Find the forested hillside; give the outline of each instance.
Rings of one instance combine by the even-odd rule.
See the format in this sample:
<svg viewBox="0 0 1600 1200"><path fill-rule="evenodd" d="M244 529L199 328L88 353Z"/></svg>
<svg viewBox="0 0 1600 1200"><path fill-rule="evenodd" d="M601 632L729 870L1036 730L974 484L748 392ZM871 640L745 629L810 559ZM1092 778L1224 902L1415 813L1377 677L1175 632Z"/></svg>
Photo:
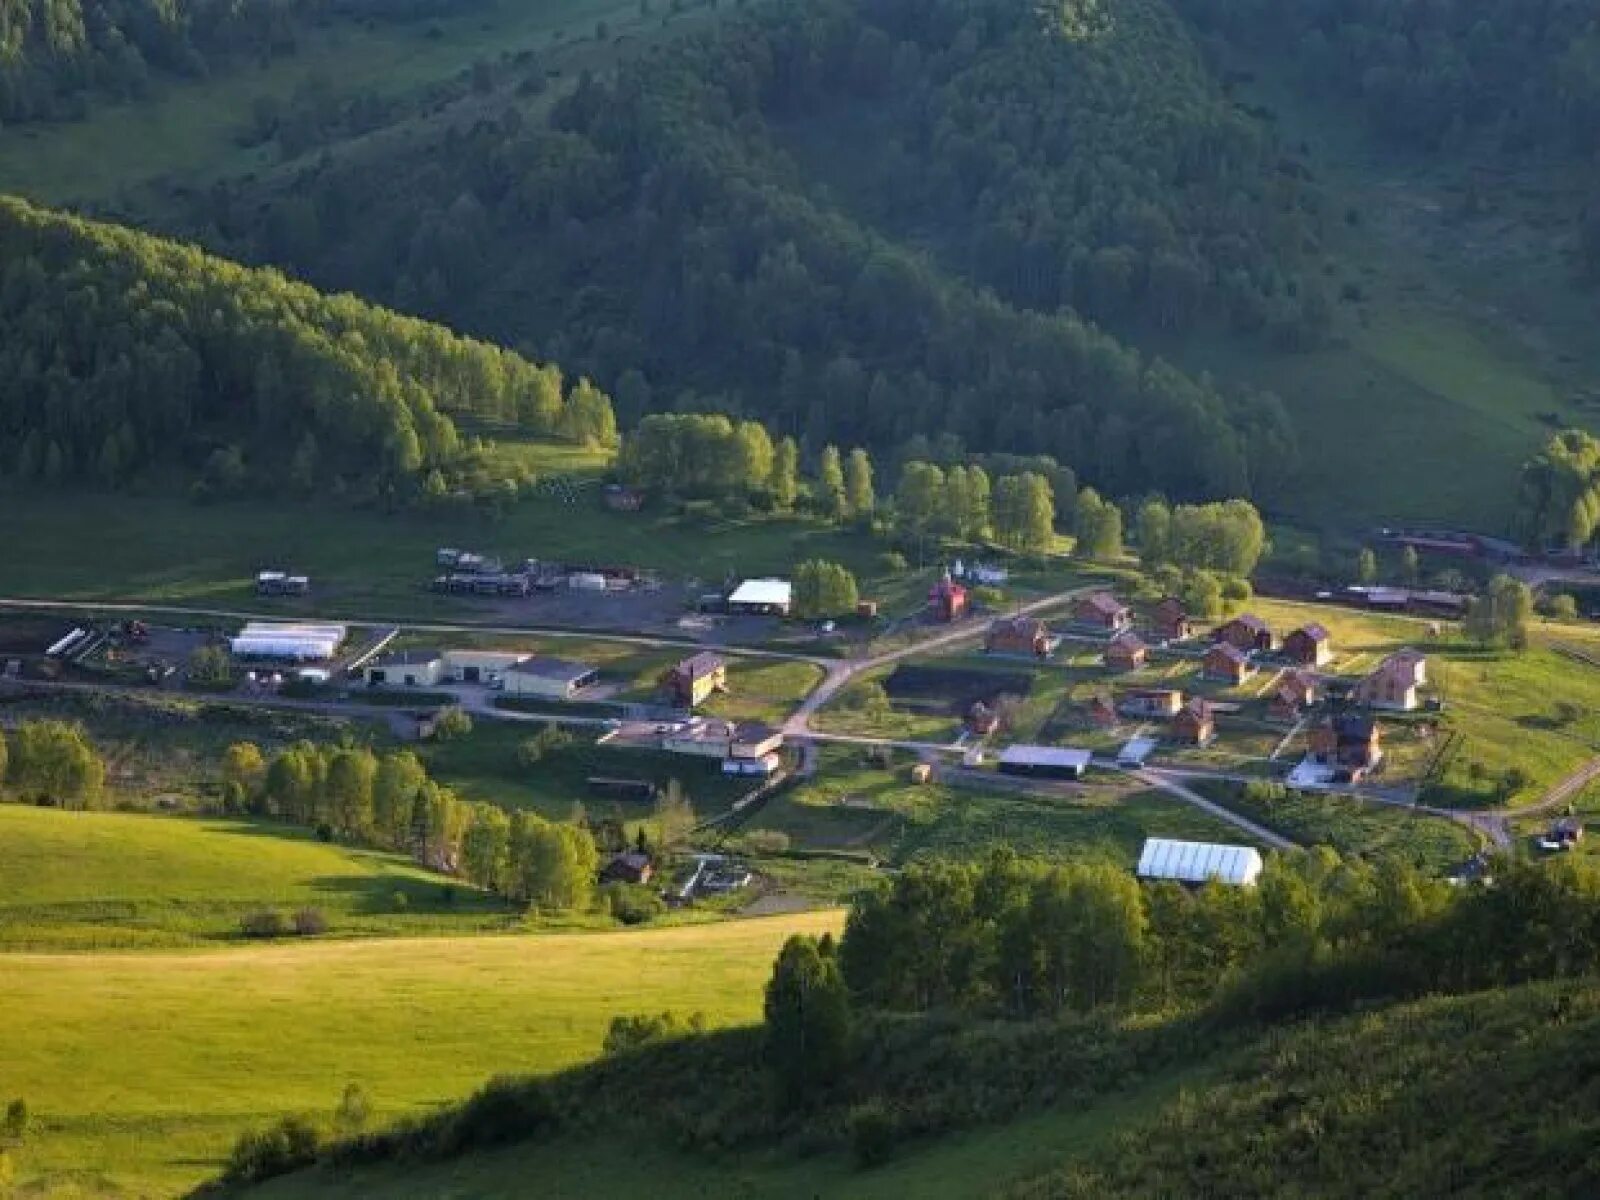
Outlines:
<svg viewBox="0 0 1600 1200"><path fill-rule="evenodd" d="M201 77L233 61L260 61L293 52L300 39L312 35L311 23L338 16L356 19L407 19L454 7L445 0L172 0L168 3L143 3L138 0L0 0L0 122L82 117L93 97L119 98L142 95L155 77Z"/></svg>
<svg viewBox="0 0 1600 1200"><path fill-rule="evenodd" d="M626 421L650 409L701 404L762 416L779 432L885 450L931 430L978 449L1051 453L1097 485L1119 493L1154 486L1180 497L1270 494L1294 469L1294 437L1275 397L1219 389L1132 348L1141 332L1199 326L1296 345L1318 340L1330 315L1320 284L1317 199L1261 126L1223 101L1165 0L898 3L777 3L602 79L586 79L542 121L512 110L466 129L318 162L282 192L219 187L199 199L194 226L232 254L288 264L324 285L348 287L561 360L611 386ZM816 147L852 142L855 168Z"/></svg>
<svg viewBox="0 0 1600 1200"><path fill-rule="evenodd" d="M459 417L539 435L602 443L616 438L608 399L584 380L564 394L560 371L345 296L325 296L274 271L247 269L168 241L0 200L0 415L0 472L25 482L88 479L110 487L153 474L200 479L207 491L337 491L355 498L438 494L464 482L485 482L483 456L456 427Z"/></svg>
<svg viewBox="0 0 1600 1200"><path fill-rule="evenodd" d="M1178 7L1201 28L1260 52L1288 58L1297 81L1310 90L1358 104L1371 130L1407 149L1456 153L1479 141L1493 154L1515 158L1537 153L1566 157L1592 171L1594 153L1600 146L1600 11L1584 0L1457 0L1428 4L1398 4L1382 0L1178 0ZM1578 240L1580 265L1591 278L1600 274L1600 176L1594 177Z"/></svg>

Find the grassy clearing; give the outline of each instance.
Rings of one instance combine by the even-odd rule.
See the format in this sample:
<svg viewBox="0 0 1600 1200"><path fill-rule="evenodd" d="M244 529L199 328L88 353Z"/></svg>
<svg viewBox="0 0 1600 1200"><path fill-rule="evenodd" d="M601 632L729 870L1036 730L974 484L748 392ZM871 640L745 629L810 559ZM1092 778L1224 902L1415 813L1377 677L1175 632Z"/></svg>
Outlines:
<svg viewBox="0 0 1600 1200"><path fill-rule="evenodd" d="M518 920L509 907L473 888L423 870L396 855L321 843L299 831L269 822L108 813L80 813L3 804L0 817L0 947L77 949L190 945L235 938L242 915L265 906L288 914L305 907L321 910L333 935L462 932L505 928Z"/></svg>
<svg viewBox="0 0 1600 1200"><path fill-rule="evenodd" d="M646 1011L703 1012L712 1026L748 1022L759 1014L761 990L777 948L790 933L839 930L837 911L637 933L325 943L185 954L7 955L0 973L0 1008L27 1015L28 1037L0 1039L0 1073L9 1094L24 1095L44 1126L21 1159L18 1184L69 1187L86 1182L89 1193L171 1195L214 1173L236 1133L289 1112L329 1113L347 1081L358 1081L370 1092L383 1120L458 1098L494 1073L550 1071L594 1056L613 1015Z"/></svg>
<svg viewBox="0 0 1600 1200"><path fill-rule="evenodd" d="M1004 782L955 786L914 784L909 777L909 755L887 768L870 764L859 750L841 747L822 749L818 775L773 800L749 827L786 833L795 849L866 852L893 864L934 855L969 857L1004 843L1020 853L1054 860L1095 856L1131 866L1148 835L1204 840L1237 840L1237 830L1158 793L1096 786L1057 796L1024 795L1006 790Z"/></svg>
<svg viewBox="0 0 1600 1200"><path fill-rule="evenodd" d="M618 749L595 745L591 734L575 729L573 743L551 752L533 766L523 766L517 759L518 746L543 726L541 722L479 721L471 734L453 741L424 743L417 748L432 776L469 799L490 802L508 808L531 808L553 819L566 819L578 802L594 815L608 815L614 810L629 821L650 816L650 805L635 801L619 802L594 793L585 782L591 777L650 781L663 788L672 778L679 781L701 819L724 811L751 783L722 775L718 762L654 751Z"/></svg>
<svg viewBox="0 0 1600 1200"><path fill-rule="evenodd" d="M728 692L713 698L702 710L713 715L763 721L780 725L824 678L823 669L811 663L742 660L730 664L728 672Z"/></svg>
<svg viewBox="0 0 1600 1200"><path fill-rule="evenodd" d="M1445 819L1399 809L1377 807L1350 797L1293 793L1270 803L1249 802L1236 784L1201 782L1196 788L1212 799L1304 845L1327 845L1346 856L1398 858L1435 873L1459 865L1479 848L1480 840L1461 826Z"/></svg>
<svg viewBox="0 0 1600 1200"><path fill-rule="evenodd" d="M292 602L260 602L253 593L254 574L263 566L280 564L312 575L316 590L310 611L368 618L478 618L490 623L540 622L539 598L502 605L434 595L425 586L435 576L434 550L446 544L520 558L628 563L715 588L725 577L788 572L796 562L815 556L844 562L872 595L914 603L921 577L884 573L878 544L865 534L803 520L693 521L659 514L614 514L587 500L571 506L543 498L525 501L499 521L481 513L386 513L263 501L204 506L165 497L42 494L5 496L0 508L0 539L9 549L0 589L8 596L81 601L135 600L256 610L295 611Z"/></svg>

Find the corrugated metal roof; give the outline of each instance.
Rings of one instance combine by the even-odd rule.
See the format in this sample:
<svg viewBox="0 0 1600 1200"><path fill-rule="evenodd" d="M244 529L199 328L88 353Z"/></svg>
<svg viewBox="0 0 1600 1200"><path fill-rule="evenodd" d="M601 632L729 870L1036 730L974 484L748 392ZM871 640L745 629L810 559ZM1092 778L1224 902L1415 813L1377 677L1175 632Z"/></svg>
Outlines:
<svg viewBox="0 0 1600 1200"><path fill-rule="evenodd" d="M1202 883L1213 879L1238 886L1253 885L1264 867L1260 853L1255 848L1150 837L1145 843L1136 872L1142 878Z"/></svg>
<svg viewBox="0 0 1600 1200"><path fill-rule="evenodd" d="M1004 765L1063 768L1081 770L1086 769L1091 763L1093 753L1089 750L1028 745L1012 745L1003 751L998 762Z"/></svg>

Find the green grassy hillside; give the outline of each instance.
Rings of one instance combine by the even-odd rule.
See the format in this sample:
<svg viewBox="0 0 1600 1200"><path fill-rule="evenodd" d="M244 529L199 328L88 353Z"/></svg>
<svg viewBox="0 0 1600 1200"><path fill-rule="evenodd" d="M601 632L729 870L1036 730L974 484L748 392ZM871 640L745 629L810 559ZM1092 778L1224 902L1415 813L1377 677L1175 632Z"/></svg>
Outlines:
<svg viewBox="0 0 1600 1200"><path fill-rule="evenodd" d="M185 945L236 937L241 916L266 906L287 914L313 907L325 914L331 934L464 931L507 927L515 919L506 905L474 889L415 867L400 856L327 844L286 826L254 821L84 812L0 804L0 948L83 949Z"/></svg>
<svg viewBox="0 0 1600 1200"><path fill-rule="evenodd" d="M487 1200L518 1195L533 1177L550 1196L612 1195L643 1187L655 1196L884 1197L911 1195L939 1197L1258 1196L1585 1195L1600 1184L1591 1147L1597 1131L1596 1067L1600 1065L1600 991L1591 983L1535 986L1397 1006L1372 1013L1251 1035L1241 1041L1199 1036L1177 1057L1147 1043L1143 1065L1107 1087L1083 1086L1106 1070L1083 1069L1061 1080L1061 1097L1036 1096L1018 1114L997 1108L998 1123L902 1146L885 1166L863 1171L839 1153L797 1153L793 1143L713 1156L674 1150L651 1136L649 1115L631 1123L628 1155L610 1154L583 1122L517 1145L442 1162L330 1168L289 1176L244 1194L279 1200L336 1200L363 1195ZM1049 1033L1001 1034L957 1086L976 1092L1003 1087L1005 1043L1015 1053ZM929 1070L960 1036L946 1030L919 1047ZM632 1074L648 1078L670 1060L641 1060ZM888 1098L897 1086L892 1070L879 1087ZM1084 1035L1069 1025L1056 1031L1057 1040ZM620 1092L623 1070L602 1068ZM670 1061L691 1070L687 1051Z"/></svg>
<svg viewBox="0 0 1600 1200"><path fill-rule="evenodd" d="M637 933L333 942L180 953L106 954L7 954L0 964L0 1009L27 1019L28 1037L0 1039L0 1074L6 1096L25 1096L40 1127L19 1156L17 1184L46 1194L171 1196L213 1174L237 1134L292 1112L329 1113L347 1082L359 1082L371 1096L380 1120L421 1112L462 1096L496 1072L553 1070L593 1057L613 1015L643 1012L703 1013L711 1026L751 1021L759 1011L760 988L778 946L790 933L838 930L839 914L823 913Z"/></svg>

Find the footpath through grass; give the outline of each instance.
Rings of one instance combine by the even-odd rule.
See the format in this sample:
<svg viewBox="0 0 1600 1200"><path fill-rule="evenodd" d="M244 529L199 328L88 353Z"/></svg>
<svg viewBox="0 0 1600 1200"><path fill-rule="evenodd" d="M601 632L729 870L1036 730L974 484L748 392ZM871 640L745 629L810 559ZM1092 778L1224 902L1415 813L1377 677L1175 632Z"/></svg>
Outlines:
<svg viewBox="0 0 1600 1200"><path fill-rule="evenodd" d="M346 1084L357 1081L372 1095L379 1122L461 1097L495 1073L544 1072L584 1061L597 1053L611 1017L627 1012L702 1012L712 1026L751 1022L759 1015L762 988L781 942L793 932L839 931L841 914L827 912L641 932L288 944L211 952L72 955L10 954L0 957L0 1010L12 1014L11 1034L0 1040L0 1076L8 1095L24 1096L42 1127L21 1158L17 1183L26 1189L79 1188L86 1194L174 1195L215 1173L237 1133L293 1111L329 1115Z"/></svg>

